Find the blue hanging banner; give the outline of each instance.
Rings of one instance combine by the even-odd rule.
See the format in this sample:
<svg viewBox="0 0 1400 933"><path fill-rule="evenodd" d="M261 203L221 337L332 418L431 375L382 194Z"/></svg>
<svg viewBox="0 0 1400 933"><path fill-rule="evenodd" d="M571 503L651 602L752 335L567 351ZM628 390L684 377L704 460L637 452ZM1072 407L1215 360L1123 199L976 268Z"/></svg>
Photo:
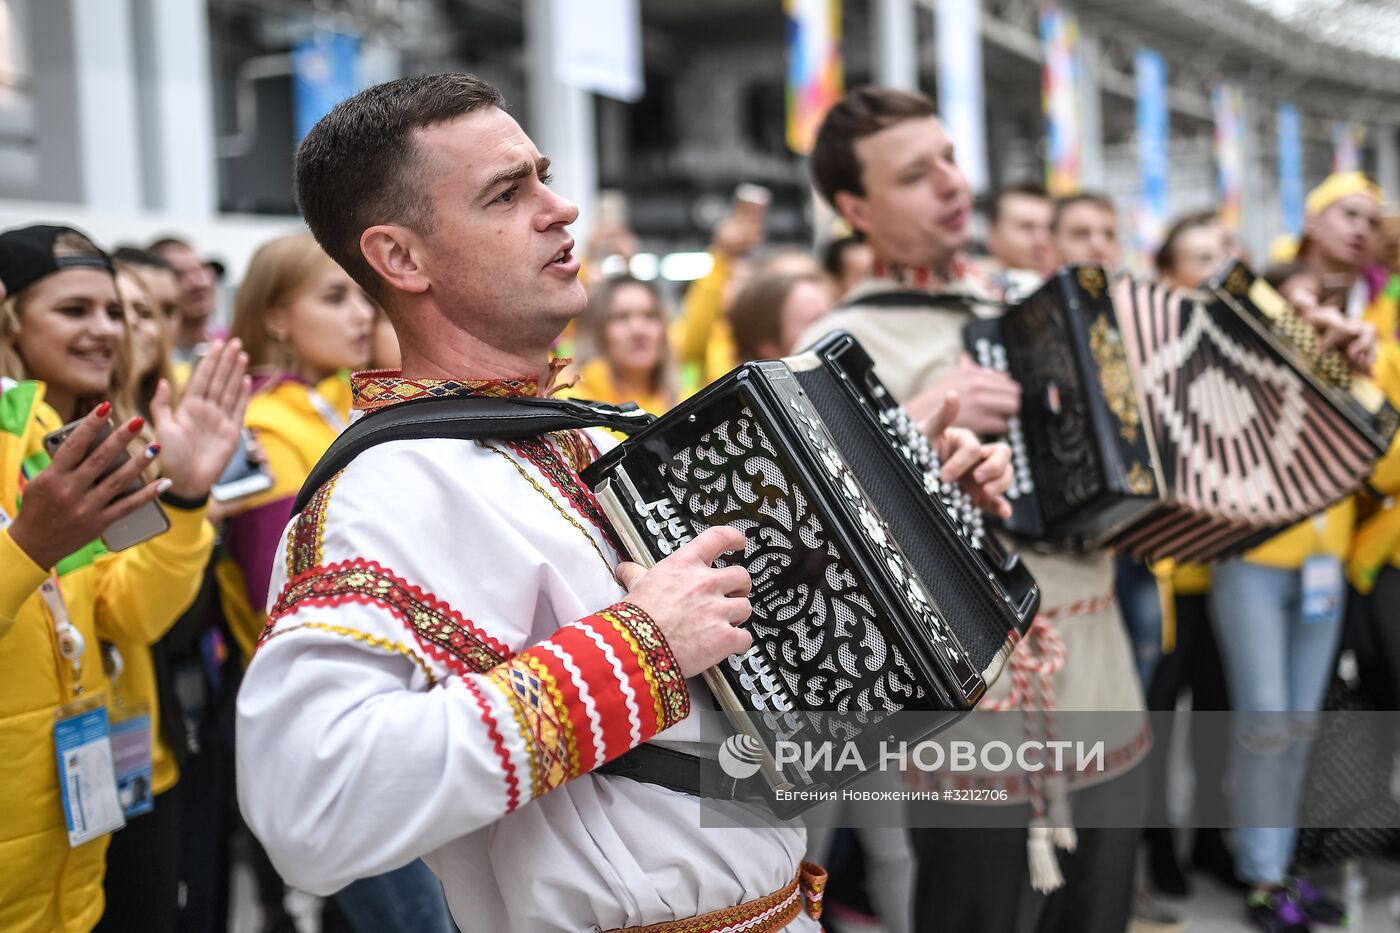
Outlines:
<svg viewBox="0 0 1400 933"><path fill-rule="evenodd" d="M1167 73L1165 60L1152 49L1140 48L1135 53L1136 102L1136 118L1140 172L1143 188L1141 198L1135 213L1134 238L1136 251L1140 257L1147 258L1155 252L1160 241L1169 210L1169 125Z"/></svg>
<svg viewBox="0 0 1400 933"><path fill-rule="evenodd" d="M312 37L297 44L293 50L293 100L296 140L303 138L317 122L339 103L360 91L358 68L361 41L358 36L332 32L317 32Z"/></svg>
<svg viewBox="0 0 1400 933"><path fill-rule="evenodd" d="M1295 236L1301 236L1305 220L1305 201L1300 119L1296 107L1290 103L1281 103L1276 110L1279 186L1284 221L1288 232Z"/></svg>

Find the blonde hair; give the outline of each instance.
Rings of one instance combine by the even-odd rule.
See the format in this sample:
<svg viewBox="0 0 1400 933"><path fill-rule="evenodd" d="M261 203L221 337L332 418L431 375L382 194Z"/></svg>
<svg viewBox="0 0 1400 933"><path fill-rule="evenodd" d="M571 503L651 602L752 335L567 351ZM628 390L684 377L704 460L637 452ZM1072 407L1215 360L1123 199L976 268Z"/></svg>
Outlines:
<svg viewBox="0 0 1400 933"><path fill-rule="evenodd" d="M276 339L267 331L268 312L289 303L314 284L318 278L333 262L310 234L295 234L276 238L262 245L254 255L236 295L231 335L240 339L249 357L249 372L267 375L278 375L295 371L298 360L289 342Z"/></svg>
<svg viewBox="0 0 1400 933"><path fill-rule="evenodd" d="M591 292L586 310L579 324L581 363L596 357L607 360L606 330L611 316L613 297L620 288L631 286L641 287L653 300L655 312L663 326L660 358L649 375L650 390L673 404L678 400L678 380L667 331L667 314L659 291L653 283L626 275L605 280Z"/></svg>
<svg viewBox="0 0 1400 933"><path fill-rule="evenodd" d="M160 329L162 336L157 365L151 372L143 375L134 371L135 356L132 336L129 323L127 325L127 343L130 350L133 366L129 375L131 383L130 390L135 405L142 415L149 421L151 417L150 408L155 392L161 380L165 380L174 394L176 389L170 355L174 337L174 322L162 320ZM117 289L119 298L124 304L127 296L122 294L120 276L124 274L137 283L150 302L151 296L142 266L117 260L114 264L117 275ZM154 308L155 313L163 319L163 314L160 309ZM177 399L172 394L172 403Z"/></svg>
<svg viewBox="0 0 1400 933"><path fill-rule="evenodd" d="M104 400L110 402L113 409L112 418L114 423L120 424L139 413L133 397L130 371L132 358L131 333L123 312L121 319L122 334L114 357L108 388L104 393L77 398L71 420L85 416ZM20 353L17 340L21 319L33 291L27 289L7 297L0 305L0 375L21 381L34 378ZM114 294L116 292L115 277L113 277Z"/></svg>

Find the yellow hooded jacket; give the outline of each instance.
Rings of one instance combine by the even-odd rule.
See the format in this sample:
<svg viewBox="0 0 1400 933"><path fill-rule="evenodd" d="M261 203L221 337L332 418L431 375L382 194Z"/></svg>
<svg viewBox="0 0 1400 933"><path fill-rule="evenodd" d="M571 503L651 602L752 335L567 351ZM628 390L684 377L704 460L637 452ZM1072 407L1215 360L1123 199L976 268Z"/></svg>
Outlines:
<svg viewBox="0 0 1400 933"><path fill-rule="evenodd" d="M78 673L59 655L52 619L37 590L50 571L37 565L0 530L0 734L0 797L9 803L0 826L0 929L12 933L75 933L92 929L104 910L102 885L107 836L70 849L59 792L53 733L59 711L81 687L81 699L109 702L109 683L104 671L98 642L129 640L144 644L156 641L193 599L212 546L212 531L201 509L188 511L166 507L172 527L165 535L114 555L95 542L59 562L55 569L71 622L80 631L86 646ZM44 388L36 382L0 384L0 503L11 517L19 512L22 483L48 465L41 443L43 435L62 425L56 413L42 401Z"/></svg>
<svg viewBox="0 0 1400 933"><path fill-rule="evenodd" d="M1400 507L1395 500L1400 494L1400 435L1377 466L1371 477L1371 486L1385 498L1380 508L1360 521L1356 530L1347 567L1349 580L1360 592L1369 593L1381 569L1388 564L1400 568ZM1365 319L1376 327L1378 335L1378 352L1374 379L1392 404L1400 408L1400 277L1393 277L1367 310Z"/></svg>

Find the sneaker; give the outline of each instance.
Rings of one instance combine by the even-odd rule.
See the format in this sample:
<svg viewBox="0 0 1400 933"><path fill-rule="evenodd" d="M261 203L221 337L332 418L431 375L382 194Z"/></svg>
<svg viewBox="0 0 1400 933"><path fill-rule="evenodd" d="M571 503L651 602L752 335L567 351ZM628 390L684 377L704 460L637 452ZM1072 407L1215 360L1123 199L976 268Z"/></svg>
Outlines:
<svg viewBox="0 0 1400 933"><path fill-rule="evenodd" d="M1251 893L1246 900L1246 916L1253 926L1264 933L1311 933L1312 929L1301 906L1290 897L1288 891L1282 888L1273 889Z"/></svg>
<svg viewBox="0 0 1400 933"><path fill-rule="evenodd" d="M1325 895L1311 883L1301 878L1291 877L1285 880L1285 886L1293 900L1297 902L1310 922L1330 926L1346 926L1348 920L1347 911L1343 905Z"/></svg>

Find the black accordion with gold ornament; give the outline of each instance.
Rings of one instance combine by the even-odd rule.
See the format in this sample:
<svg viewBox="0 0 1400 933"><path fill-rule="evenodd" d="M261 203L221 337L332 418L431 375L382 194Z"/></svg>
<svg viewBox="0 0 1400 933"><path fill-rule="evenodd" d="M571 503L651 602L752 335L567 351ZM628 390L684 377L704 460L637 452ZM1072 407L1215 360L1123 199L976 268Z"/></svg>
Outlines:
<svg viewBox="0 0 1400 933"><path fill-rule="evenodd" d="M747 549L719 562L745 566L753 578L752 649L708 671L705 677L721 704L764 751L765 776L772 787L838 787L859 777L773 762L774 742L914 740L953 723L977 704L1035 615L1040 592L1025 566L982 530L980 516L957 486L938 481L938 455L875 376L871 360L853 337L838 331L799 357L745 364L599 458L582 472L635 561L653 565L707 527L724 524L745 532ZM925 711L929 716L885 718L901 711Z"/></svg>
<svg viewBox="0 0 1400 933"><path fill-rule="evenodd" d="M1328 508L1361 486L1395 431L1396 413L1340 360L1318 354L1315 334L1272 289L1235 263L1216 277L1208 294L1174 290L1156 283L1124 277L1110 285L1098 266L1066 267L1026 301L1008 309L1003 318L969 324L966 341L975 358L1009 372L1023 386L1022 409L1011 436L1019 481L1009 531L1023 538L1071 548L1114 548L1145 560L1207 561L1239 553L1294 523Z"/></svg>

